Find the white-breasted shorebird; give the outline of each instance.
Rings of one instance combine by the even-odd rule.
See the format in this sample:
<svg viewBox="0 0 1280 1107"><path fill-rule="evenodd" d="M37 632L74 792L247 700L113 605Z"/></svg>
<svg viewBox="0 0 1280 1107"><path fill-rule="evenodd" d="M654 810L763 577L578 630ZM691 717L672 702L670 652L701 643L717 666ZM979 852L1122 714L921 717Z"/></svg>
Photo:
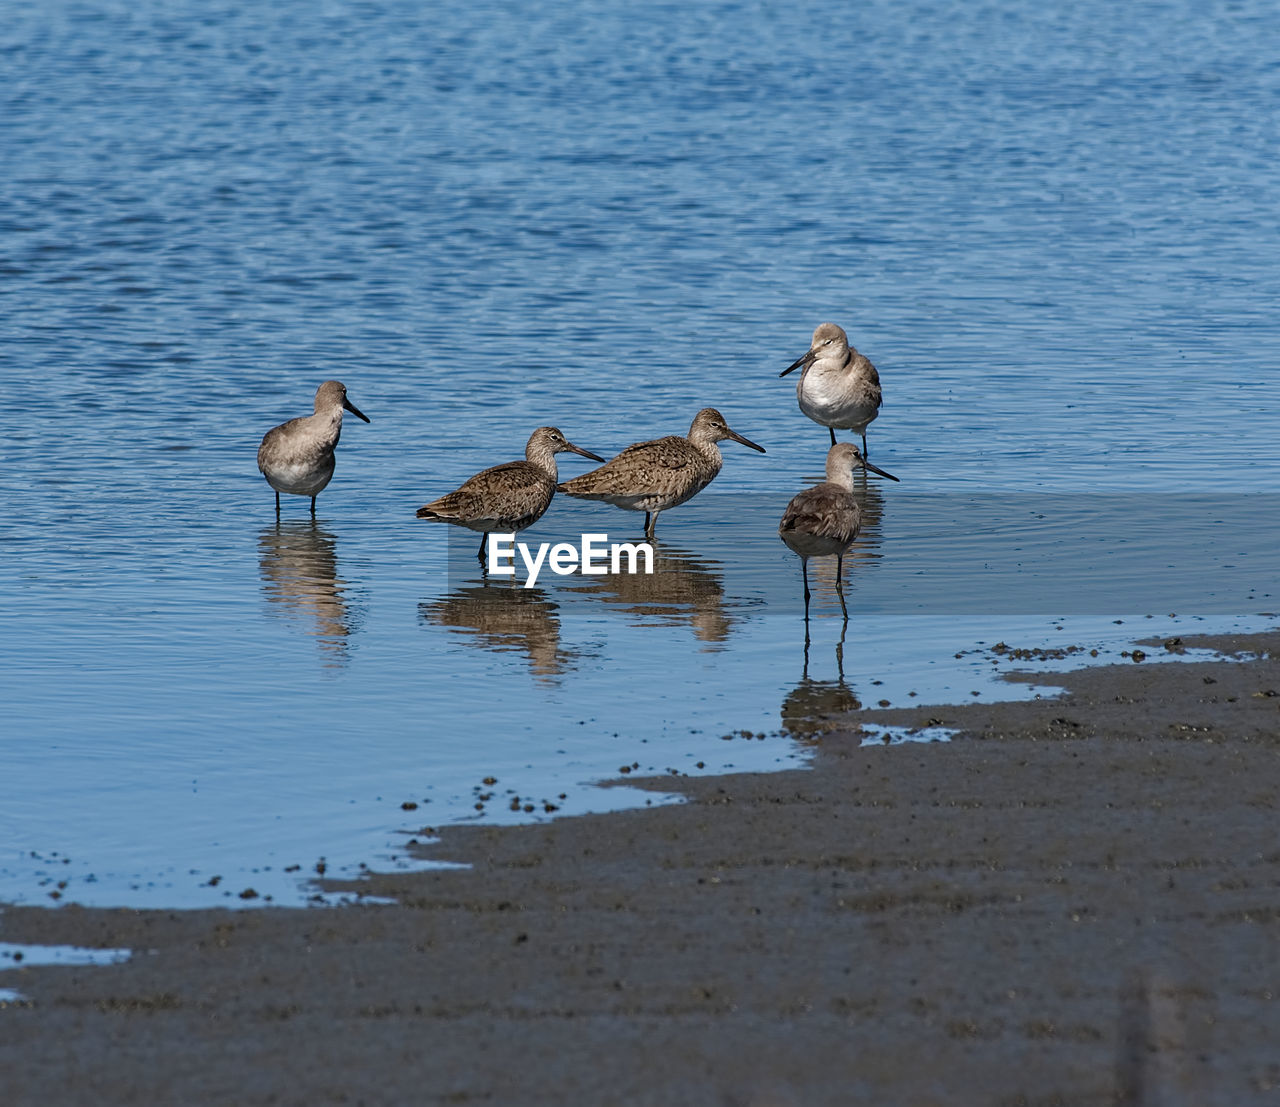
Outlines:
<svg viewBox="0 0 1280 1107"><path fill-rule="evenodd" d="M854 443L838 443L829 449L826 462L826 481L802 491L790 500L779 525L779 538L802 559L806 623L809 615L810 592L807 575L807 562L810 557L833 556L837 558L836 585L844 618L848 617L842 586L842 566L844 553L857 537L861 523L861 511L853 490L852 473L860 467L892 480L897 478L867 461Z"/></svg>
<svg viewBox="0 0 1280 1107"><path fill-rule="evenodd" d="M803 370L796 389L799 406L803 413L815 422L828 427L832 445L836 444L835 429L850 429L862 436L862 454L867 455L866 428L877 416L882 402L880 380L873 364L849 344L846 332L835 323L823 323L814 330L809 351L779 374L783 377L797 369Z"/></svg>
<svg viewBox="0 0 1280 1107"><path fill-rule="evenodd" d="M686 437L670 436L629 446L602 466L559 486L560 491L573 497L603 501L627 510L645 511L645 537L654 538L658 513L687 501L708 485L720 471L724 460L716 443L729 438L763 454L764 448L733 431L717 409L705 408L696 415Z"/></svg>
<svg viewBox="0 0 1280 1107"><path fill-rule="evenodd" d="M311 515L315 517L316 497L330 482L335 468L335 449L339 442L344 409L367 423L369 419L348 400L346 386L338 380L327 380L318 387L314 401L314 414L289 420L267 432L258 450L257 461L259 469L275 492L277 518L280 513L280 493L311 497Z"/></svg>
<svg viewBox="0 0 1280 1107"><path fill-rule="evenodd" d="M506 463L486 469L468 479L457 489L418 509L417 517L451 524L483 533L477 558L484 564L485 543L490 532L517 532L533 525L547 510L557 489L558 474L556 454L569 451L601 463L603 458L568 441L558 428L546 426L536 429L528 439L525 460Z"/></svg>

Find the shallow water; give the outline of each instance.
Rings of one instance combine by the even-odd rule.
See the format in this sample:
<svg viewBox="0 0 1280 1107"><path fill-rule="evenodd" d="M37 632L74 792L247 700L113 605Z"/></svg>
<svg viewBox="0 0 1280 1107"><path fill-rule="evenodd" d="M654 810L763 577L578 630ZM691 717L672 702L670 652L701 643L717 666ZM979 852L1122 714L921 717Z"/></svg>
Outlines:
<svg viewBox="0 0 1280 1107"><path fill-rule="evenodd" d="M1265 44L1272 13L1264 4L895 6L501 6L159 4L30 6L0 20L4 175L0 182L0 379L10 416L0 446L0 692L5 700L0 781L0 901L160 904L300 902L321 857L330 873L403 863L405 838L455 818L518 819L661 800L652 794L581 786L627 766L684 772L794 765L804 749L778 733L816 702L925 702L998 692L979 642L1084 644L1112 657L1134 637L1242 625L1273 609L1280 429L1275 143L1280 71ZM518 456L532 427L551 422L597 453L684 428L706 403L770 451L763 457L731 444L714 488L660 522L662 571L649 580L544 578L534 590L478 579L469 534L454 542L412 512L483 466ZM820 476L827 435L798 412L785 368L829 317L880 367L887 404L868 434L872 459L903 480L865 485L866 534L847 569L851 620L838 673L831 566L818 566L813 641L806 666L797 564L773 535L786 498ZM350 421L315 524L293 499L278 527L253 454L266 428L301 413L324 378L340 377L372 424ZM637 537L640 517L560 500L526 538Z"/></svg>
<svg viewBox="0 0 1280 1107"><path fill-rule="evenodd" d="M134 955L130 949L110 949L90 948L62 945L37 945L0 942L0 974L13 973L23 968L56 965L70 966L91 965L110 965L123 963ZM14 988L0 987L0 1005L28 1002L24 994ZM0 976L0 980L12 982L16 976Z"/></svg>
<svg viewBox="0 0 1280 1107"><path fill-rule="evenodd" d="M38 945L9 943L0 943L0 972L27 966L66 965L97 965L116 964L128 960L132 955L132 951L125 949L88 948L64 945Z"/></svg>

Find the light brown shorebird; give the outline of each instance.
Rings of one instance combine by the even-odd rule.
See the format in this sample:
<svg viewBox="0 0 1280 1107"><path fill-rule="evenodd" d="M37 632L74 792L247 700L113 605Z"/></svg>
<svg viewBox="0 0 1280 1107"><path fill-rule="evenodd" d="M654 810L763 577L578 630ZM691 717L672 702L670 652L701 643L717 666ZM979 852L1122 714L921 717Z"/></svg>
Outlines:
<svg viewBox="0 0 1280 1107"><path fill-rule="evenodd" d="M559 486L560 491L574 497L603 501L627 510L645 511L645 537L654 538L658 513L687 501L708 485L720 471L724 460L716 443L729 438L763 454L764 448L733 431L717 409L705 408L696 415L686 437L670 436L629 446L604 465Z"/></svg>
<svg viewBox="0 0 1280 1107"><path fill-rule="evenodd" d="M556 453L572 452L598 462L605 459L569 442L558 428L545 426L536 429L528 440L525 459L488 468L470 478L457 489L418 509L417 518L441 521L483 533L478 556L483 566L486 540L490 532L517 532L533 525L547 510L556 491L558 478Z"/></svg>
<svg viewBox="0 0 1280 1107"><path fill-rule="evenodd" d="M338 380L329 380L322 383L315 394L314 414L290 420L266 432L257 454L258 468L275 491L276 515L280 516L280 492L311 497L311 516L315 517L317 496L331 480L335 467L334 451L339 442L344 409L368 423L369 419L348 400L346 387Z"/></svg>
<svg viewBox="0 0 1280 1107"><path fill-rule="evenodd" d="M842 566L844 553L857 537L861 523L861 511L853 490L852 473L860 467L892 480L897 478L867 461L854 443L838 443L829 449L826 462L826 481L802 491L791 499L782 517L778 531L780 539L802 559L806 624L809 616L810 592L807 575L807 562L810 557L835 556L837 560L836 585L844 618L848 618L842 584Z"/></svg>
<svg viewBox="0 0 1280 1107"><path fill-rule="evenodd" d="M779 374L785 376L798 368L803 370L796 389L799 406L803 413L815 422L828 427L832 445L836 444L835 429L850 429L862 436L862 454L867 455L866 428L877 416L883 399L877 370L867 358L849 345L846 332L835 323L823 323L814 330L809 351Z"/></svg>

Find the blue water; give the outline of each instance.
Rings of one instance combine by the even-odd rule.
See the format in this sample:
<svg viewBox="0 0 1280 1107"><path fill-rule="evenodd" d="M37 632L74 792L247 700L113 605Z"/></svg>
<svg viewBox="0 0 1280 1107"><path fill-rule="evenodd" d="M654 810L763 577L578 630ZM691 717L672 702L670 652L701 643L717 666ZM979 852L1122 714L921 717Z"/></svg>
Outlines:
<svg viewBox="0 0 1280 1107"><path fill-rule="evenodd" d="M953 656L983 641L1086 643L1112 654L1137 634L1239 623L1270 609L1280 444L1280 197L1273 162L1280 131L1280 80L1269 4L748 4L72 3L0 5L0 389L8 416L0 444L0 901L162 904L300 902L320 857L333 873L402 863L406 836L462 817L523 818L646 802L636 792L587 786L625 766L693 771L792 764L802 753L786 737L723 741L729 732L779 733L798 689L893 703L994 694L989 658ZM544 580L537 589L486 587L447 537L412 512L481 467L518 456L530 429L549 422L597 453L684 428L709 403L770 452L763 457L730 444L713 495L662 517L667 569L651 582ZM798 413L787 367L828 318L880 367L887 403L869 433L871 456L903 483L871 482L867 535L849 567L850 626L838 673L831 567L821 567L807 668L795 561L772 537L781 503L820 474L827 434ZM308 410L317 383L339 377L372 424L350 421L314 527L301 500L288 501L279 529L253 454L266 428ZM639 517L559 501L530 536L568 539L589 528L636 536ZM1066 563L1085 564L1085 590L1050 586Z"/></svg>

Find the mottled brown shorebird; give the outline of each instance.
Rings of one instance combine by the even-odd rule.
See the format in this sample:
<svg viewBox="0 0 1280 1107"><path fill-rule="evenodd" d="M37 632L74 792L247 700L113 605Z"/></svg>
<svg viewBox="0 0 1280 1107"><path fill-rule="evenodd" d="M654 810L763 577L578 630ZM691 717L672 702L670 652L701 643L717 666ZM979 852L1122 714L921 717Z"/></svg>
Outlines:
<svg viewBox="0 0 1280 1107"><path fill-rule="evenodd" d="M802 559L806 623L809 616L810 591L807 576L807 562L810 557L837 556L836 585L844 618L848 617L842 586L842 556L858 535L861 521L860 507L853 493L852 473L860 467L892 480L899 479L868 462L854 443L838 443L829 449L826 464L826 481L800 492L789 502L779 525L779 538Z"/></svg>
<svg viewBox="0 0 1280 1107"><path fill-rule="evenodd" d="M311 497L311 516L315 516L317 495L329 484L335 469L334 451L339 441L344 410L349 411L368 424L369 419L348 400L346 386L336 379L322 382L315 395L313 415L293 419L272 429L264 437L257 453L258 468L275 491L276 515L280 515L280 492Z"/></svg>
<svg viewBox="0 0 1280 1107"><path fill-rule="evenodd" d="M547 510L556 491L558 476L556 454L569 451L601 463L603 458L568 441L558 428L543 426L532 432L526 447L526 460L511 462L486 469L470 478L457 489L418 509L416 517L454 524L483 534L477 557L484 566L485 543L490 532L517 532L533 525Z"/></svg>
<svg viewBox="0 0 1280 1107"><path fill-rule="evenodd" d="M785 376L798 368L803 370L796 389L799 406L803 413L815 422L828 427L832 445L836 444L835 429L850 429L862 436L862 454L867 455L866 428L877 416L883 399L877 370L867 358L849 345L846 332L835 323L823 323L814 330L809 351L779 374Z"/></svg>
<svg viewBox="0 0 1280 1107"><path fill-rule="evenodd" d="M765 452L764 448L733 431L719 412L706 407L695 416L687 437L670 436L629 446L604 465L559 486L561 492L574 497L603 501L624 509L645 512L645 535L654 539L658 513L687 501L708 485L720 471L723 461L717 442L731 439L761 453Z"/></svg>

